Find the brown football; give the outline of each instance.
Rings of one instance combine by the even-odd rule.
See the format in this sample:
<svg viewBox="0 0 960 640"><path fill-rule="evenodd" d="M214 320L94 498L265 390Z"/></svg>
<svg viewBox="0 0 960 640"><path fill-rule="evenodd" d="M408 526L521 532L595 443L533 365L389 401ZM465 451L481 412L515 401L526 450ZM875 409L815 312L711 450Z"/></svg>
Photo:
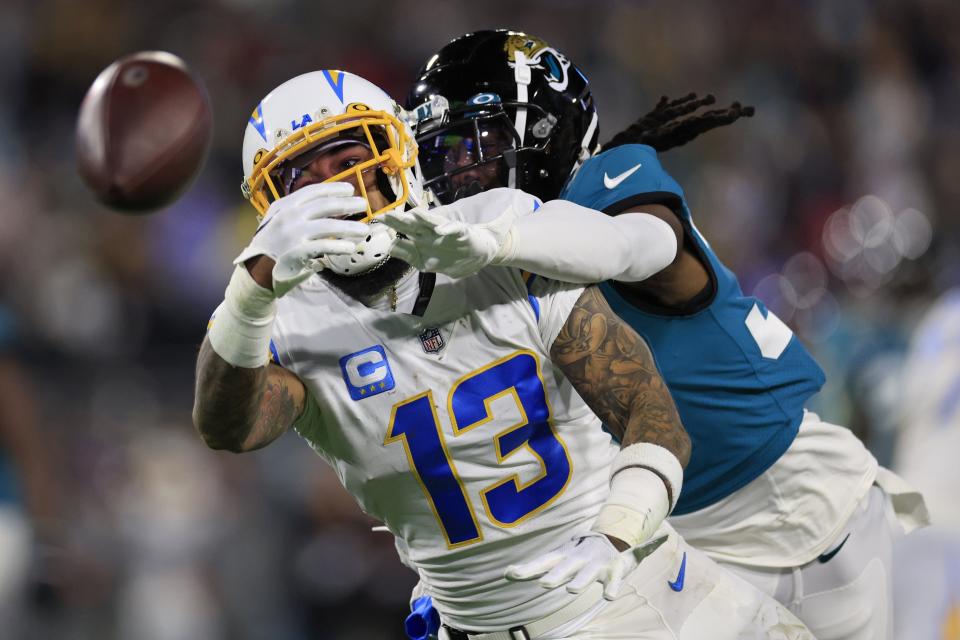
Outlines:
<svg viewBox="0 0 960 640"><path fill-rule="evenodd" d="M79 173L100 201L121 212L144 213L165 207L177 199L199 174L210 146L212 135L212 114L206 90L179 57L167 52L151 51L132 54L116 61L100 73L88 91L80 107L76 130L76 151Z"/></svg>

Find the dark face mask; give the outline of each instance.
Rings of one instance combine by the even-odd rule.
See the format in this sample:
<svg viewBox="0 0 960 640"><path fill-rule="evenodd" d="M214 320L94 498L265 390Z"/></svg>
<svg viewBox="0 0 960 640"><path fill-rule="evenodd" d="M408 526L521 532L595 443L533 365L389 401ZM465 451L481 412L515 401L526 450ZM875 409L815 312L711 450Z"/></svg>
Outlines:
<svg viewBox="0 0 960 640"><path fill-rule="evenodd" d="M509 120L503 112L492 116L463 120L437 128L422 135L418 139L420 150L419 160L425 179L425 186L433 191L442 202L446 203L496 187L508 186L510 160L515 159L516 148L519 141Z"/></svg>

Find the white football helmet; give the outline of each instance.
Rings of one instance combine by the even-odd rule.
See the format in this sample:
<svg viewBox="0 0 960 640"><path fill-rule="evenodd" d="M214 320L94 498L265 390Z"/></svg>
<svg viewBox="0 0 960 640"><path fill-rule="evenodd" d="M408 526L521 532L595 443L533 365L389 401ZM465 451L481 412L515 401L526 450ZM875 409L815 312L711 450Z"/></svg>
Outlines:
<svg viewBox="0 0 960 640"><path fill-rule="evenodd" d="M368 200L366 217L361 221L370 222L377 215L404 205L416 206L424 202L425 196L416 159L418 148L405 111L381 89L361 77L344 71L324 70L304 74L288 80L269 93L255 108L245 129L242 154L244 173L242 192L262 217L271 203L285 194L283 179L284 171L295 165L294 159L320 146L335 145L344 136L368 145L374 157L328 179L332 183L354 175L362 197ZM396 233L381 223L372 226L370 235L351 256L329 256L323 259L326 266L343 275L359 275L385 263ZM367 197L362 171L376 169L381 192L392 202L374 210Z"/></svg>

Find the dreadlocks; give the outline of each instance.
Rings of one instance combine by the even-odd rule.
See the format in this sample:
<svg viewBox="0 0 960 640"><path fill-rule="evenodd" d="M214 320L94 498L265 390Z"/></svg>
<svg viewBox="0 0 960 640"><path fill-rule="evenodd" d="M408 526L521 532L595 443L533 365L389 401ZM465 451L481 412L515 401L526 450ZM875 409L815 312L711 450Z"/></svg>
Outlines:
<svg viewBox="0 0 960 640"><path fill-rule="evenodd" d="M681 98L670 100L665 96L661 97L655 108L619 133L601 147L601 152L626 144L636 143L649 145L659 152L683 145L706 131L732 123L742 117L750 117L755 113L752 106L742 106L736 101L727 108L708 110L698 115L682 118L705 106L714 104L715 100L714 96L709 94L700 98L693 92Z"/></svg>

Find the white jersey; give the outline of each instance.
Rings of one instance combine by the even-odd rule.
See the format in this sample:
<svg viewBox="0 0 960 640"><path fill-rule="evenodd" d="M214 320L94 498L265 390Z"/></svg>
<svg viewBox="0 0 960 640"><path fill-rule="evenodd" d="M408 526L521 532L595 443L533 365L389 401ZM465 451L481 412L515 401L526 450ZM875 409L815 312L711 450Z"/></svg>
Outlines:
<svg viewBox="0 0 960 640"><path fill-rule="evenodd" d="M575 597L560 589L547 591L534 581L510 583L502 577L507 566L528 559L589 529L608 493L610 464L618 449L595 416L549 358L549 348L582 291L582 287L536 280L531 294L519 270L495 267L458 281L439 275L423 317L368 308L313 277L279 301L273 341L279 363L296 374L310 391L306 410L294 428L328 461L364 511L383 522L401 540L445 621L456 627L476 630L499 629L540 618L562 607Z"/></svg>

